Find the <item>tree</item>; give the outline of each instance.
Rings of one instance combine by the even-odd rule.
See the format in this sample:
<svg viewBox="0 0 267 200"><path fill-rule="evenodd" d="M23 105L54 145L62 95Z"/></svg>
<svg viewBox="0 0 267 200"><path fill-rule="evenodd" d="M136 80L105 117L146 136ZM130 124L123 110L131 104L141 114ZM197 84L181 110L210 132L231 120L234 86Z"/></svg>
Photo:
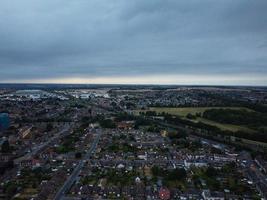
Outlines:
<svg viewBox="0 0 267 200"><path fill-rule="evenodd" d="M196 119L196 116L192 115L194 114L189 113L189 115L188 113L186 117L189 119Z"/></svg>
<svg viewBox="0 0 267 200"><path fill-rule="evenodd" d="M179 139L186 138L188 136L186 132L182 130L177 131L179 132L170 132L168 133L168 137L171 139Z"/></svg>
<svg viewBox="0 0 267 200"><path fill-rule="evenodd" d="M76 154L75 152L75 157L76 159L80 159L82 156L81 152L77 152Z"/></svg>
<svg viewBox="0 0 267 200"><path fill-rule="evenodd" d="M157 166L153 166L151 169L153 176L163 176L165 174L163 169Z"/></svg>
<svg viewBox="0 0 267 200"><path fill-rule="evenodd" d="M214 167L210 166L206 169L206 175L209 177L213 177L217 175L217 171Z"/></svg>
<svg viewBox="0 0 267 200"><path fill-rule="evenodd" d="M53 129L53 125L50 123L48 123L46 127L46 131L49 132Z"/></svg>
<svg viewBox="0 0 267 200"><path fill-rule="evenodd" d="M6 153L10 152L10 146L8 140L5 140L2 145L1 147L1 151L2 153Z"/></svg>
<svg viewBox="0 0 267 200"><path fill-rule="evenodd" d="M184 180L186 177L187 176L186 171L184 168L177 168L173 170L168 174L167 179L170 180L174 180L172 181L179 180Z"/></svg>
<svg viewBox="0 0 267 200"><path fill-rule="evenodd" d="M102 115L101 118L100 116L98 120L100 125L102 128L116 128L116 124L110 119L103 119Z"/></svg>

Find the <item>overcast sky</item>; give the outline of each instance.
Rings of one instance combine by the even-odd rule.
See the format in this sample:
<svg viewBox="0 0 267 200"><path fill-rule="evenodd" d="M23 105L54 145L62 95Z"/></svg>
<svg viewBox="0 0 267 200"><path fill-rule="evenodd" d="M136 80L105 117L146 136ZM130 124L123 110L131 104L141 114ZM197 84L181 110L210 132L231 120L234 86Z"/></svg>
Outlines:
<svg viewBox="0 0 267 200"><path fill-rule="evenodd" d="M165 84L210 84L267 85L267 0L261 0L105 0L0 0L0 82L77 83L142 83Z"/></svg>

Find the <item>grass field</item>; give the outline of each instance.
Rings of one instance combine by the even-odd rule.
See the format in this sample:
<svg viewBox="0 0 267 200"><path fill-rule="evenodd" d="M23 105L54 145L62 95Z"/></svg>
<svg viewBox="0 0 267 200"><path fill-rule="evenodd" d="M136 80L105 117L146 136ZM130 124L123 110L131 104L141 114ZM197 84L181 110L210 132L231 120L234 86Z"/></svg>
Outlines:
<svg viewBox="0 0 267 200"><path fill-rule="evenodd" d="M243 139L244 138L241 139L243 143L257 145L262 147L267 148L267 143L261 142L251 140Z"/></svg>
<svg viewBox="0 0 267 200"><path fill-rule="evenodd" d="M242 107L185 107L181 108L165 107L150 107L149 110L154 111L158 112L156 113L161 113L163 112L168 113L173 115L177 115L183 117L190 113L191 114L195 115L197 113L201 113L201 114L205 111L211 109L226 109L239 110L243 109L248 111L252 111L252 110Z"/></svg>
<svg viewBox="0 0 267 200"><path fill-rule="evenodd" d="M188 119L185 117L189 114L193 114L194 115L197 113L201 113L201 114L205 111L211 109L226 109L239 110L244 109L244 110L253 112L254 111L247 108L241 107L183 107L179 108L167 107L151 107L147 110L141 111L136 111L136 113L148 111L154 111L158 113L160 113L164 112L172 115L176 115L181 117L185 119ZM218 127L219 128L222 130L226 130L236 132L236 131L255 132L255 131L244 126L235 125L229 124L224 124L209 120L204 118L199 117L195 119L190 121L197 122L203 122L203 123Z"/></svg>
<svg viewBox="0 0 267 200"><path fill-rule="evenodd" d="M213 121L203 118L197 118L197 119L193 121L198 122L200 122L214 126L215 126L221 129L221 130L225 130L235 132L239 131L250 132L255 132L255 131L244 126L235 125L231 124L224 124Z"/></svg>

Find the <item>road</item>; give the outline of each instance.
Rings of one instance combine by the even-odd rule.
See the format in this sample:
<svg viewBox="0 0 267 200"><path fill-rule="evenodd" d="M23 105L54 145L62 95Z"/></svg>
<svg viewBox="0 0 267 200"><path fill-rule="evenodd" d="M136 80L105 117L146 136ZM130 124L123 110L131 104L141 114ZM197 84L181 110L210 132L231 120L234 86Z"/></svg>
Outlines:
<svg viewBox="0 0 267 200"><path fill-rule="evenodd" d="M92 156L95 151L100 139L102 132L97 130L97 135L92 144L90 148L87 152L83 159L79 161L78 165L75 168L72 173L68 178L63 185L58 191L55 196L54 200L59 200L63 199L65 194L69 191L71 187L77 178L82 168L83 168L86 161L87 160Z"/></svg>
<svg viewBox="0 0 267 200"><path fill-rule="evenodd" d="M70 129L70 125L64 125L63 129L56 134L48 140L45 142L32 148L33 150L25 155L14 160L14 162L15 164L20 162L20 161L31 158L34 156L43 149L50 145L50 144L56 140L57 140L61 137L65 136L65 132L66 134L69 129Z"/></svg>

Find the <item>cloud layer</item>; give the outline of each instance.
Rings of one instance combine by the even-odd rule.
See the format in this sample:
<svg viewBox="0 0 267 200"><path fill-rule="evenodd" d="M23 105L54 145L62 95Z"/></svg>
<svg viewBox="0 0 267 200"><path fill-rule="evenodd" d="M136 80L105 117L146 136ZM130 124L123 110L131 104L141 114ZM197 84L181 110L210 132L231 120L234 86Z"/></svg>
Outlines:
<svg viewBox="0 0 267 200"><path fill-rule="evenodd" d="M6 1L0 1L0 82L60 82L70 80L83 80L82 82L105 79L120 83L127 77L138 83L146 82L146 77L154 76L152 83L168 83L168 76L177 77L177 81L172 79L171 83L179 83L178 77L194 77L194 80L188 80L188 83L195 82L206 77L219 77L227 83L239 84L231 79L242 80L241 84L252 84L267 85L267 0L261 0L254 1L248 0L226 0L222 1L206 0L135 0L131 1L119 0L77 0L73 1L59 0L20 0Z"/></svg>

